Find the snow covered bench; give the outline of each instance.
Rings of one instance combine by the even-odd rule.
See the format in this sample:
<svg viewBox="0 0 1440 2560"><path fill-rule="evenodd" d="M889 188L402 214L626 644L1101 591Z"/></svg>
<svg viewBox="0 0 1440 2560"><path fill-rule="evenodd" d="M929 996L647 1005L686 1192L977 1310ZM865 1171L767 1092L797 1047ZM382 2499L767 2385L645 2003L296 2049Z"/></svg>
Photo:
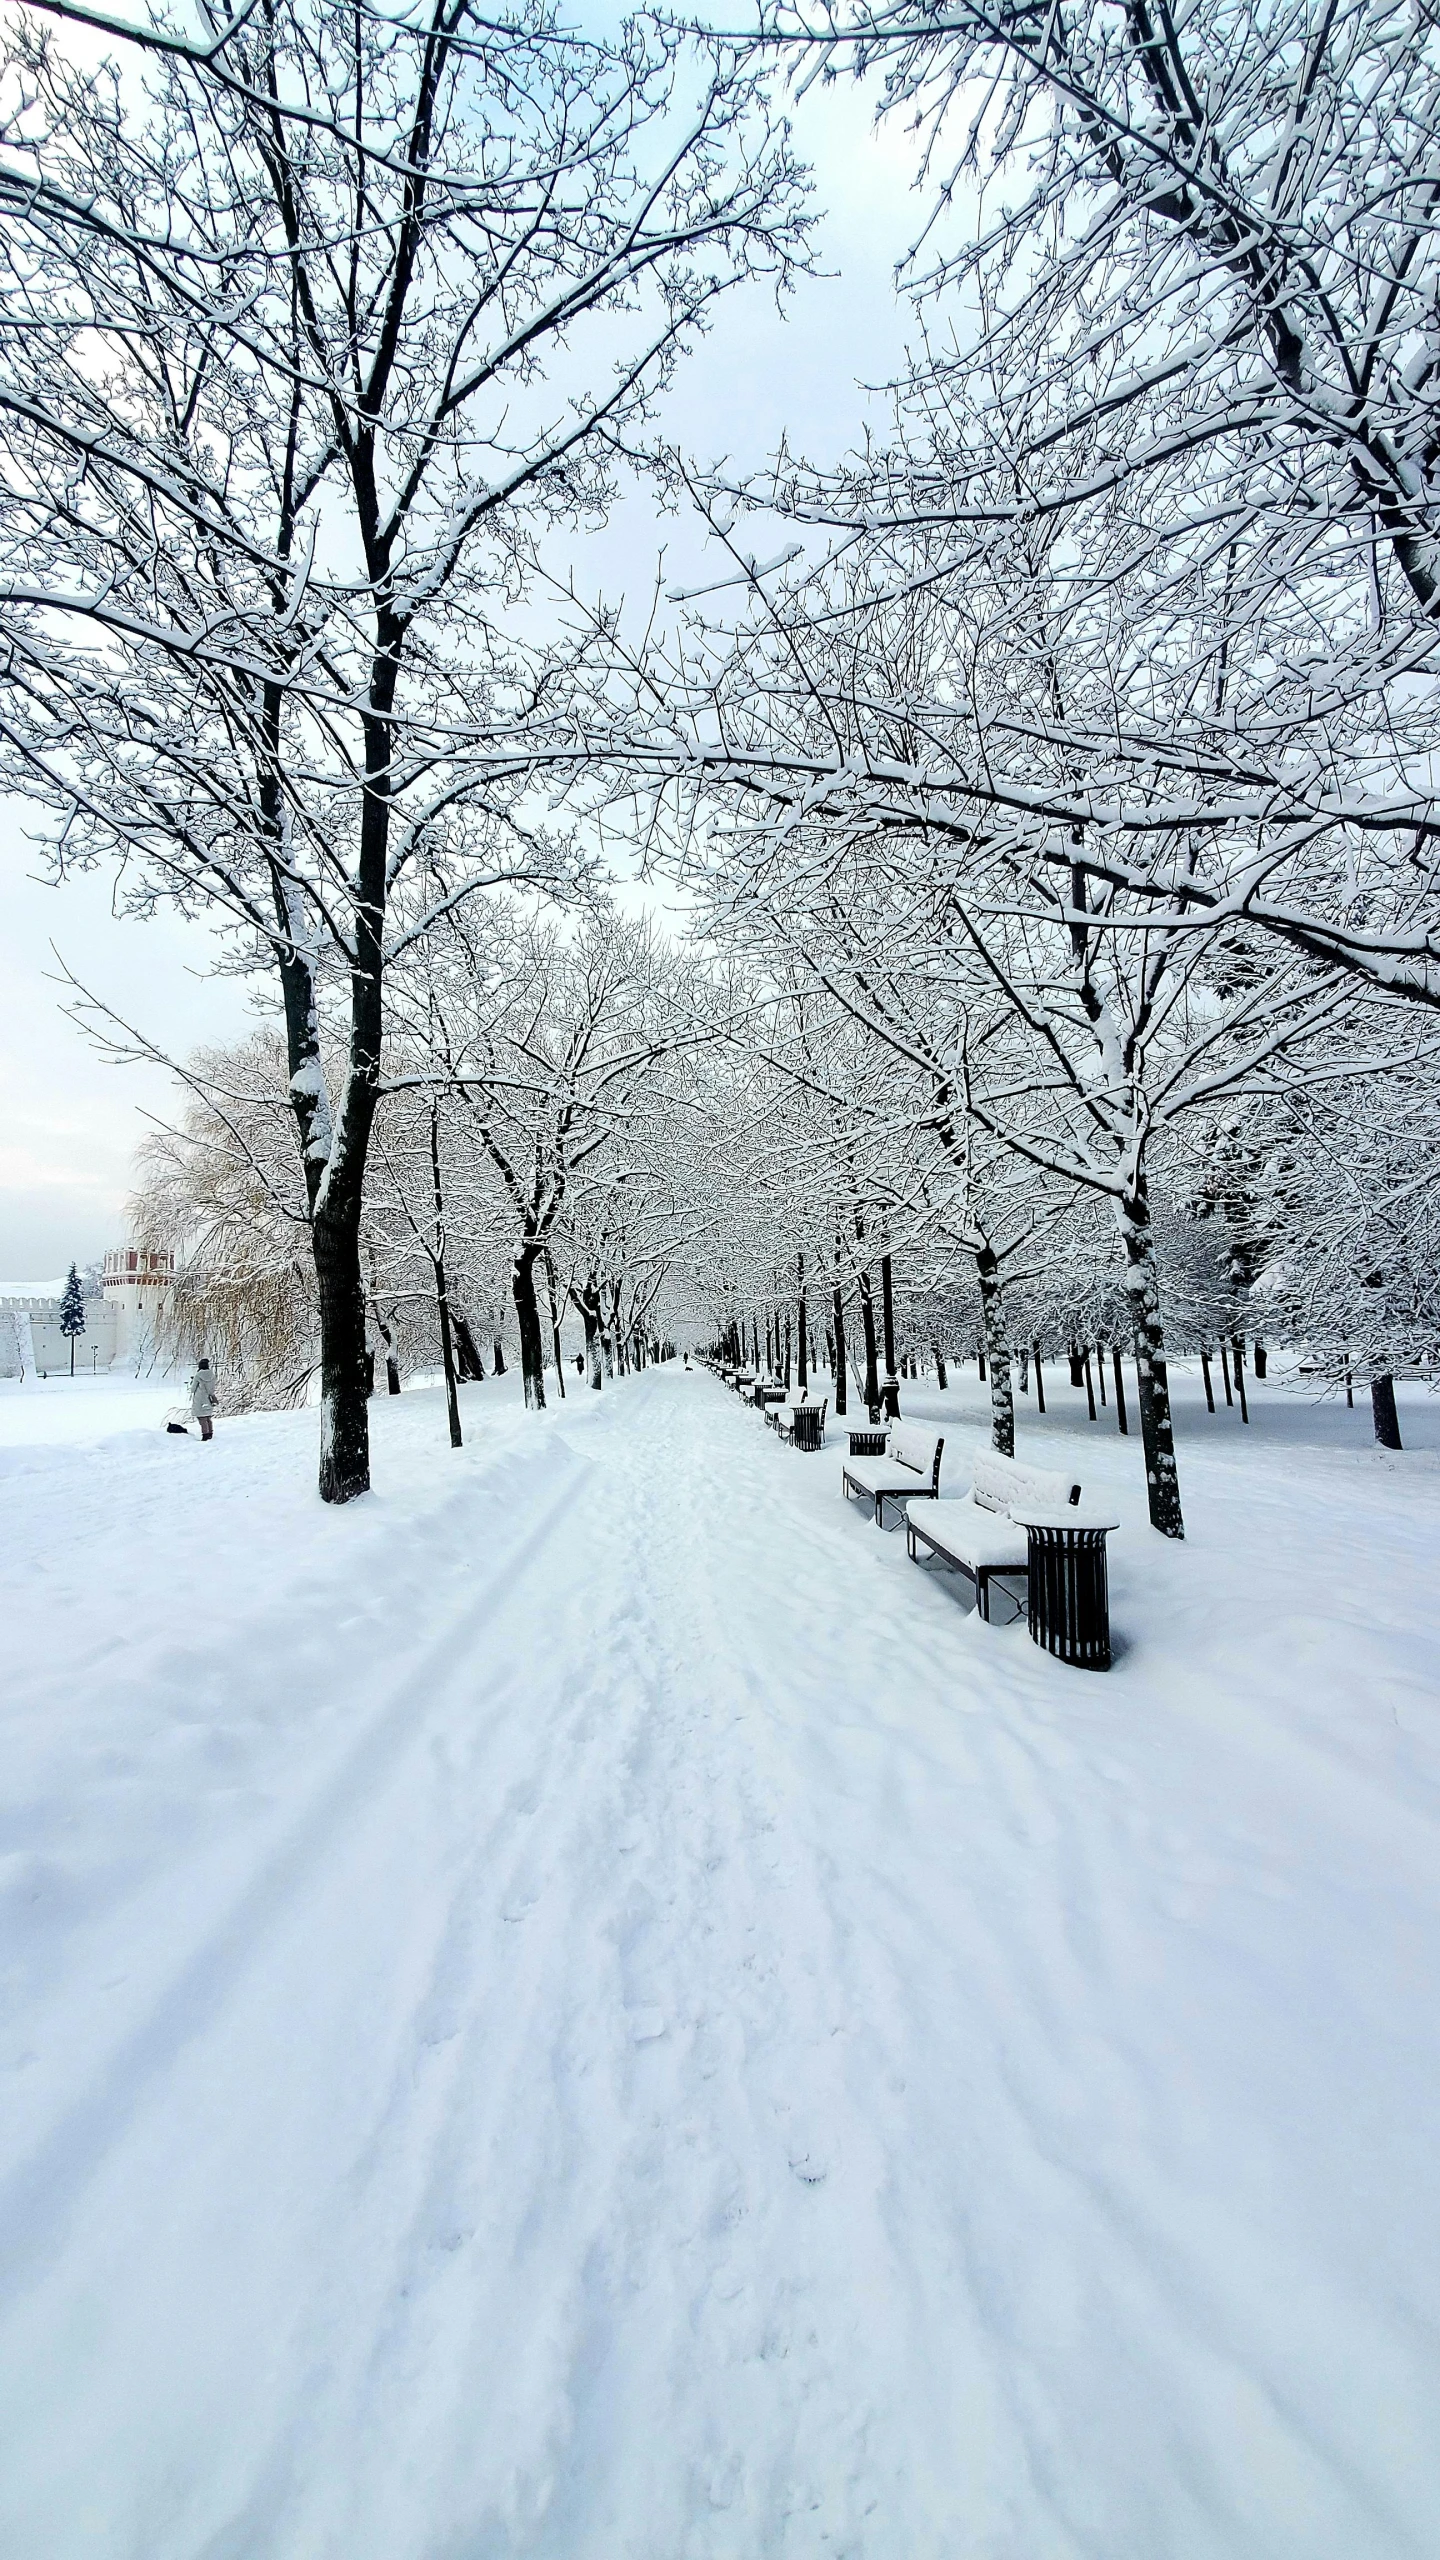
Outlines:
<svg viewBox="0 0 1440 2560"><path fill-rule="evenodd" d="M974 1457L971 1492L959 1502L926 1499L907 1507L907 1550L912 1560L920 1562L919 1545L963 1573L974 1584L980 1617L989 1622L991 1579L1028 1581L1028 1542L1026 1529L1012 1518L1014 1510L1060 1510L1079 1504L1081 1485L1064 1474L1031 1466L982 1448Z"/></svg>
<svg viewBox="0 0 1440 2560"><path fill-rule="evenodd" d="M943 1438L932 1431L898 1422L892 1426L883 1456L849 1459L842 1473L842 1494L871 1500L875 1522L883 1527L883 1507L887 1500L907 1505L912 1497L933 1498L938 1490Z"/></svg>

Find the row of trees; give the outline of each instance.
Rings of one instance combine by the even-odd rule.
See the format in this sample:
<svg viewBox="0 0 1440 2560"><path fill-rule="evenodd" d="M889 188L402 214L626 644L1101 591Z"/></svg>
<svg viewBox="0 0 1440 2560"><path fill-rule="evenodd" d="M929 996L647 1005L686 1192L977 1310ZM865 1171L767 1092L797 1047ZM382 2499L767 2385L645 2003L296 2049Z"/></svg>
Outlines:
<svg viewBox="0 0 1440 2560"><path fill-rule="evenodd" d="M741 49L638 16L607 39L572 32L545 0L510 0L497 14L454 0L395 17L329 0L263 0L190 39L160 22L101 64L52 18L88 23L83 7L16 15L0 63L0 411L5 431L0 778L52 811L57 870L116 858L130 906L208 909L230 928L236 964L267 980L284 1018L288 1093L303 1174L321 1347L321 1495L343 1502L367 1486L365 1195L386 1070L391 975L499 887L573 898L592 865L536 780L575 768L572 666L536 622L547 544L602 521L655 401L721 295L747 278L783 283L804 257L803 189L756 63Z"/></svg>
<svg viewBox="0 0 1440 2560"><path fill-rule="evenodd" d="M197 1067L195 1125L153 1157L147 1211L176 1231L199 1150L244 1191L269 1299L267 1393L320 1354L323 1494L344 1500L367 1483L366 1358L423 1303L451 1374L506 1295L533 1401L556 1306L580 1307L591 1346L644 1330L667 1285L751 1331L819 1291L842 1377L842 1337L863 1344L867 1400L895 1294L942 1339L977 1309L1001 1447L1013 1432L1012 1346L1133 1341L1152 1521L1183 1533L1166 1370L1167 1309L1196 1348L1265 1331L1381 1379L1435 1343L1433 1134L1440 941L1431 767L1438 601L1434 31L1374 6L1288 0L1261 25L1201 0L1180 26L1148 9L866 8L809 19L786 4L749 41L685 38L650 20L582 41L539 5L481 21L460 5L398 23L319 0L274 0L192 45L170 32L97 72L22 16L9 50L0 351L9 552L0 760L54 814L57 867L119 855L131 901L217 908L284 1010L284 1046ZM803 185L766 84L851 69L923 134L934 209L910 272L918 334L883 436L840 465L781 457L748 482L647 454L665 496L698 505L722 564L703 598L632 632L553 573L552 549L604 515L675 364L723 290L804 265ZM682 881L692 933L683 952L616 918L598 884L607 828Z"/></svg>
<svg viewBox="0 0 1440 2560"><path fill-rule="evenodd" d="M840 466L782 457L755 480L694 482L742 608L693 610L665 651L619 648L595 724L651 832L667 831L711 933L773 990L776 1064L836 1115L880 1135L898 1202L939 1183L950 1231L974 1257L987 1310L1064 1225L1111 1222L1134 1344L1153 1523L1182 1533L1167 1389L1157 1199L1182 1216L1237 1183L1252 1236L1240 1258L1245 1285L1265 1279L1276 1326L1316 1330L1336 1364L1359 1336L1376 1371L1434 1344L1433 1144L1440 926L1433 786L1440 553L1434 146L1440 65L1432 26L1377 6L1283 5L1260 20L1202 0L1179 21L1142 4L1052 13L961 0L940 17L899 6L777 10L766 36L805 75L851 69L923 135L934 208L910 271L920 337L892 399L890 430Z"/></svg>
<svg viewBox="0 0 1440 2560"><path fill-rule="evenodd" d="M694 1095L693 1051L708 1035L693 969L644 919L628 921L597 897L564 925L515 898L487 903L483 941L473 914L456 913L396 973L360 1226L368 1385L380 1374L398 1392L402 1370L436 1366L445 1374L451 1441L461 1444L458 1384L504 1367L508 1339L530 1407L545 1406L547 1365L565 1394L561 1331L567 1315L582 1328L590 1386L651 1355L659 1299L685 1232L672 1177L676 1129ZM284 1041L268 1028L236 1047L188 1062L188 1105L178 1125L157 1130L143 1149L133 1213L138 1234L183 1256L167 1319L174 1349L217 1351L241 1403L286 1403L304 1394L323 1355L323 1313L311 1247L312 1209L295 1140ZM322 1019L320 1055L329 1074L332 1055Z"/></svg>

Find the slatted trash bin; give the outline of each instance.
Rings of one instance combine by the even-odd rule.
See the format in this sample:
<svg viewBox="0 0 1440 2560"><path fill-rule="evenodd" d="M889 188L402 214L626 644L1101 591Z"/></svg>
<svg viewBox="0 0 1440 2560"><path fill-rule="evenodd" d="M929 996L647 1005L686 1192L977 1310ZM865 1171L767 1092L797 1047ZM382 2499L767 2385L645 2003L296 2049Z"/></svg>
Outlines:
<svg viewBox="0 0 1440 2560"><path fill-rule="evenodd" d="M823 1413L819 1405L801 1405L793 1408L793 1447L798 1450L812 1452L821 1450Z"/></svg>
<svg viewBox="0 0 1440 2560"><path fill-rule="evenodd" d="M849 1428L849 1455L853 1458L867 1458L883 1456L886 1452L888 1433L886 1426L856 1425Z"/></svg>
<svg viewBox="0 0 1440 2560"><path fill-rule="evenodd" d="M1106 1538L1118 1524L1114 1519L1085 1518L1072 1509L1011 1514L1027 1532L1029 1632L1033 1640L1070 1665L1106 1671L1111 1666Z"/></svg>

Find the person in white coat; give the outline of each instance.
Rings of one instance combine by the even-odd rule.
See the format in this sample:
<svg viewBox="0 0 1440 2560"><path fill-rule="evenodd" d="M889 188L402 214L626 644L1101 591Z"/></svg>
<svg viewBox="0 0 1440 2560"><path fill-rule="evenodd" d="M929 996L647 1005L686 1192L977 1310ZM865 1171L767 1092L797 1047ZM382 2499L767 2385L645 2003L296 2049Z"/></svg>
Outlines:
<svg viewBox="0 0 1440 2560"><path fill-rule="evenodd" d="M214 1383L208 1359L202 1357L199 1362L191 1393L191 1412L199 1424L202 1440L208 1442L213 1438L213 1416L218 1407L218 1400L214 1391Z"/></svg>

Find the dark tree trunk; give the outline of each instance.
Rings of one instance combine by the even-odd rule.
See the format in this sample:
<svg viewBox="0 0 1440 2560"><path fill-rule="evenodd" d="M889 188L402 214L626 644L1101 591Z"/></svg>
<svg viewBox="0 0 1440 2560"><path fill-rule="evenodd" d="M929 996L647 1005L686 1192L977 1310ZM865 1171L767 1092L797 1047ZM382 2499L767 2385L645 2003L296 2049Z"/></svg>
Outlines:
<svg viewBox="0 0 1440 2560"><path fill-rule="evenodd" d="M493 1375L498 1378L506 1374L506 1365L501 1337L498 1333L493 1336Z"/></svg>
<svg viewBox="0 0 1440 2560"><path fill-rule="evenodd" d="M323 1501L345 1503L370 1489L368 1403L365 1392L365 1307L359 1255L359 1192L325 1183L312 1228L319 1301L321 1345L321 1437L319 1489Z"/></svg>
<svg viewBox="0 0 1440 2560"><path fill-rule="evenodd" d="M401 1393L398 1363L395 1355L393 1330L383 1316L375 1293L376 1277L374 1254L371 1250L371 1307L376 1329L385 1348L387 1391L392 1397Z"/></svg>
<svg viewBox="0 0 1440 2560"><path fill-rule="evenodd" d="M286 1031L290 1102L295 1121L309 1208L312 1214L333 1141L330 1105L320 1050L318 1014L312 965L303 946L306 926L296 891L279 859L271 863L271 883L278 928L274 949L280 973ZM260 797L266 824L278 844L282 839L282 796L277 762L261 780ZM281 687L267 687L263 716L277 760L281 711Z"/></svg>
<svg viewBox="0 0 1440 2560"><path fill-rule="evenodd" d="M458 1373L461 1383L478 1383L484 1381L485 1375L482 1358L467 1318L458 1307L451 1307L451 1320L456 1348Z"/></svg>
<svg viewBox="0 0 1440 2560"><path fill-rule="evenodd" d="M1202 1349L1201 1358L1202 1375L1208 1411L1213 1415L1216 1410L1211 1369L1209 1346Z"/></svg>
<svg viewBox="0 0 1440 2560"><path fill-rule="evenodd" d="M1103 1409L1108 1403L1105 1356L1103 1342L1097 1342L1095 1353L1095 1366L1100 1405Z"/></svg>
<svg viewBox="0 0 1440 2560"><path fill-rule="evenodd" d="M365 1315L360 1263L360 1232L366 1164L378 1098L383 1028L384 925L389 847L390 785L394 754L392 715L403 640L392 608L382 605L377 615L371 679L362 724L365 785L360 809L348 1065L343 1096L325 1165L313 1195L312 1233L317 1274L321 1343L321 1434L319 1489L322 1500L341 1504L370 1489L368 1405L365 1393Z"/></svg>
<svg viewBox="0 0 1440 2560"><path fill-rule="evenodd" d="M527 1240L516 1251L512 1266L512 1296L515 1308L519 1338L524 1400L527 1409L543 1410L545 1406L543 1337L535 1281L535 1266L541 1247L532 1240Z"/></svg>
<svg viewBox="0 0 1440 2560"><path fill-rule="evenodd" d="M869 1420L874 1423L879 1421L882 1409L877 1364L877 1347L873 1297L868 1273L863 1271L857 1276L865 1357L863 1396Z"/></svg>
<svg viewBox="0 0 1440 2560"><path fill-rule="evenodd" d="M798 1384L801 1399L805 1399L809 1382L809 1368L807 1334L808 1330L807 1306L805 1292L803 1255L797 1258L797 1284Z"/></svg>
<svg viewBox="0 0 1440 2560"><path fill-rule="evenodd" d="M1254 1343L1253 1358L1254 1376L1258 1382L1266 1382L1268 1373L1268 1356L1267 1349L1263 1341L1257 1338Z"/></svg>
<svg viewBox="0 0 1440 2560"><path fill-rule="evenodd" d="M1371 1385L1372 1411L1375 1437L1378 1444L1388 1449L1399 1451L1402 1447L1393 1374L1383 1373L1373 1379Z"/></svg>
<svg viewBox="0 0 1440 2560"><path fill-rule="evenodd" d="M948 1386L948 1378L946 1365L940 1345L936 1340L931 1347L935 1365L938 1388L944 1392Z"/></svg>
<svg viewBox="0 0 1440 2560"><path fill-rule="evenodd" d="M444 1259L444 1220L438 1131L439 1117L437 1104L431 1111L431 1153L436 1242L433 1259L451 1447L456 1449L463 1445L459 1411L450 1313Z"/></svg>
<svg viewBox="0 0 1440 2560"><path fill-rule="evenodd" d="M988 1371L985 1351L983 1345L977 1350L977 1373L980 1383L986 1383L988 1378Z"/></svg>
<svg viewBox="0 0 1440 2560"><path fill-rule="evenodd" d="M1043 1416L1046 1410L1044 1394L1042 1361L1040 1348L1038 1343L1032 1346L1034 1372L1037 1402L1037 1413Z"/></svg>
<svg viewBox="0 0 1440 2560"><path fill-rule="evenodd" d="M837 1286L833 1294L833 1317L835 1364L835 1410L837 1418L845 1416L847 1409L847 1356L842 1293Z"/></svg>
<svg viewBox="0 0 1440 2560"><path fill-rule="evenodd" d="M1014 1457L1014 1409L1010 1354L1005 1332L1003 1290L998 1261L988 1243L977 1251L976 1260L982 1319L985 1330L991 1393L992 1446L998 1454Z"/></svg>
<svg viewBox="0 0 1440 2560"><path fill-rule="evenodd" d="M1244 1373L1244 1351L1243 1340L1235 1339L1232 1345L1235 1381L1239 1400L1242 1422L1248 1426L1249 1418Z"/></svg>
<svg viewBox="0 0 1440 2560"><path fill-rule="evenodd" d="M437 1259L435 1265L435 1280L450 1443L453 1448L460 1448L463 1444L450 1316L443 1259Z"/></svg>
<svg viewBox="0 0 1440 2560"><path fill-rule="evenodd" d="M1088 1417L1093 1424L1097 1418L1097 1412L1090 1352L1088 1344L1084 1348L1082 1363L1083 1380L1087 1397Z"/></svg>
<svg viewBox="0 0 1440 2560"><path fill-rule="evenodd" d="M1220 1345L1223 1384L1227 1408L1233 1408L1233 1400L1228 1352L1223 1338Z"/></svg>
<svg viewBox="0 0 1440 2560"><path fill-rule="evenodd" d="M547 1244L544 1255L553 1352L560 1397L565 1400L566 1393L561 1342L561 1324L552 1255Z"/></svg>
<svg viewBox="0 0 1440 2560"><path fill-rule="evenodd" d="M885 1415L891 1422L900 1419L900 1403L895 1364L892 1260L888 1252L881 1257L882 1303L885 1373L882 1389L882 1398Z"/></svg>
<svg viewBox="0 0 1440 2560"><path fill-rule="evenodd" d="M1070 1385L1077 1390L1084 1384L1082 1356L1079 1346L1073 1340L1069 1348Z"/></svg>
<svg viewBox="0 0 1440 2560"><path fill-rule="evenodd" d="M1128 1419L1126 1405L1122 1353L1117 1344L1113 1349L1112 1356L1118 1431L1121 1435L1128 1436Z"/></svg>
<svg viewBox="0 0 1440 2560"><path fill-rule="evenodd" d="M1150 1522L1160 1534L1178 1540L1184 1537L1153 1235L1146 1184L1142 1175L1130 1197L1117 1207L1127 1265L1127 1287L1133 1320L1142 1442L1144 1454Z"/></svg>

